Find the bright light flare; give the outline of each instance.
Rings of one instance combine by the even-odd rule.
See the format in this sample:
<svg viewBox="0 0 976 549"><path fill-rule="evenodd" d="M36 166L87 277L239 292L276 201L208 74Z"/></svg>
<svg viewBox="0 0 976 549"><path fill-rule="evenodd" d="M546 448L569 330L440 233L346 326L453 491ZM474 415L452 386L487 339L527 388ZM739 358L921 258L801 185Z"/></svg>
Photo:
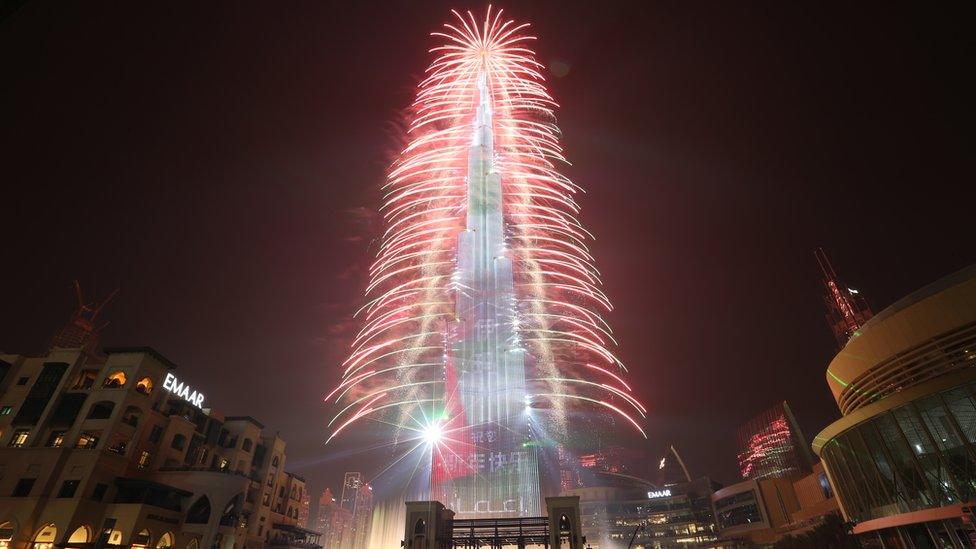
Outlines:
<svg viewBox="0 0 976 549"><path fill-rule="evenodd" d="M433 422L425 427L422 433L423 440L430 446L436 446L443 438L443 429L439 422Z"/></svg>

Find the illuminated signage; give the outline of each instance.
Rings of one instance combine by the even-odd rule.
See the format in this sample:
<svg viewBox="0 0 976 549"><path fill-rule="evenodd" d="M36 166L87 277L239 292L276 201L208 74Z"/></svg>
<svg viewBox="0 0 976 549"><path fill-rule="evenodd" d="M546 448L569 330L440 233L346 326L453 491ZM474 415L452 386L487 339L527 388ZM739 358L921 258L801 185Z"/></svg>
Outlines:
<svg viewBox="0 0 976 549"><path fill-rule="evenodd" d="M650 499L666 497L670 497L672 495L670 489L665 489L663 490L651 491L647 492L647 497Z"/></svg>
<svg viewBox="0 0 976 549"><path fill-rule="evenodd" d="M204 399L204 394L195 390L191 390L190 386L179 380L171 373L167 373L163 385L163 387L175 395L192 404L197 407L202 407L202 403Z"/></svg>

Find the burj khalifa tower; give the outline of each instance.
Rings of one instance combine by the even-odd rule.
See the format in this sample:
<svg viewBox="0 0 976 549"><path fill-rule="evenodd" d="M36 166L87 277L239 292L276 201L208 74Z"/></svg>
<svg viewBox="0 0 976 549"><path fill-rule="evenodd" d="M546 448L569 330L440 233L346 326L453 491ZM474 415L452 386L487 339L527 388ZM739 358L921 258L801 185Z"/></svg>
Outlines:
<svg viewBox="0 0 976 549"><path fill-rule="evenodd" d="M582 448L618 425L630 426L643 437L644 406L633 396L624 365L615 356L616 341L603 315L612 309L587 244L593 238L579 221L578 186L559 171L566 163L555 118L557 105L546 88L545 70L528 46L535 38L527 34L528 24L507 20L490 8L482 20L467 12L431 35L440 41L408 113L404 142L387 175L381 212L384 226L361 313L364 322L341 369L341 380L325 398L336 406L327 442L345 432L371 451L387 450L391 459L369 479L380 494L386 516L398 514L404 498L440 500L462 518L537 516L541 513L541 476L548 481L562 474L551 453ZM396 520L379 520L388 527L380 545L391 547L398 528Z"/></svg>
<svg viewBox="0 0 976 549"><path fill-rule="evenodd" d="M467 214L465 230L458 235L456 286L456 319L449 328L450 356L446 377L457 382L447 384L445 397L451 431L458 433L454 443L447 441L434 455L432 492L458 514L482 517L539 515L540 508L540 485L537 450L533 437L526 382L525 351L520 342L512 260L506 245L502 176L495 168L494 131L492 116L492 100L485 71L478 74L478 100L467 164Z"/></svg>

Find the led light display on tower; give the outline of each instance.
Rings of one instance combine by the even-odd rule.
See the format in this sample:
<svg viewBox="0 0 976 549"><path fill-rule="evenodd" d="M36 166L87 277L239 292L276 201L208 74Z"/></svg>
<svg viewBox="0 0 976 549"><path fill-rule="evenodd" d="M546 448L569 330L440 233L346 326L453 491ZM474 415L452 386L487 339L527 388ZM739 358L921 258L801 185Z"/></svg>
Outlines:
<svg viewBox="0 0 976 549"><path fill-rule="evenodd" d="M327 398L340 409L330 424L332 438L363 423L388 434L391 443L404 450L396 461L416 463L415 470L428 474L428 493L463 517L541 515L539 445L557 444L572 435L566 412L610 412L644 436L640 421L646 411L624 380L626 370L610 349L616 346L602 313L611 309L586 243L591 237L576 218L578 187L558 171L564 160L553 112L557 105L545 87L542 66L528 46L527 24L516 24L489 10L482 20L467 12L432 35L440 42L411 108L405 144L389 173L382 210L386 225L361 313L365 322L343 367L343 379Z"/></svg>
<svg viewBox="0 0 976 549"><path fill-rule="evenodd" d="M813 459L806 441L787 403L782 402L760 414L738 429L736 434L739 449L738 460L741 475L745 479L759 479L788 477L807 472L811 469Z"/></svg>

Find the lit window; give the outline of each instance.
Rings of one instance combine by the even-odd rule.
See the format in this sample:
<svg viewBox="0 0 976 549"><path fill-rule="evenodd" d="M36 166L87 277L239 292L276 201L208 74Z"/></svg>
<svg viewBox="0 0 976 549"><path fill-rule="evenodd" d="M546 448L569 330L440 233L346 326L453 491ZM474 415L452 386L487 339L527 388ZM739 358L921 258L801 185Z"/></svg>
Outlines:
<svg viewBox="0 0 976 549"><path fill-rule="evenodd" d="M10 547L13 538L14 532L14 526L10 521L0 524L0 548L5 549Z"/></svg>
<svg viewBox="0 0 976 549"><path fill-rule="evenodd" d="M151 461L151 453L148 451L143 451L140 456L138 466L140 469L144 469L150 465Z"/></svg>
<svg viewBox="0 0 976 549"><path fill-rule="evenodd" d="M149 543L151 535L148 530L144 529L133 537L131 545L132 549L143 549L147 547Z"/></svg>
<svg viewBox="0 0 976 549"><path fill-rule="evenodd" d="M6 522L0 525L0 549L5 549L10 547L13 538L14 532L14 528L12 522Z"/></svg>
<svg viewBox="0 0 976 549"><path fill-rule="evenodd" d="M219 470L224 471L226 471L228 467L229 463L227 459L226 459L221 458L219 462Z"/></svg>
<svg viewBox="0 0 976 549"><path fill-rule="evenodd" d="M80 436L76 445L76 448L83 449L93 449L97 446L98 442L98 432L83 432Z"/></svg>
<svg viewBox="0 0 976 549"><path fill-rule="evenodd" d="M12 407L10 406L3 406L1 407L0 408L0 415L8 415L12 413Z"/></svg>
<svg viewBox="0 0 976 549"><path fill-rule="evenodd" d="M58 532L54 524L48 524L37 534L31 546L34 549L52 549L57 538Z"/></svg>
<svg viewBox="0 0 976 549"><path fill-rule="evenodd" d="M86 526L80 526L72 533L68 540L68 544L84 544L88 543L91 539L91 533L90 529Z"/></svg>
<svg viewBox="0 0 976 549"><path fill-rule="evenodd" d="M28 440L30 434L30 430L18 430L14 432L14 433L10 443L10 447L24 447Z"/></svg>
<svg viewBox="0 0 976 549"><path fill-rule="evenodd" d="M150 378L146 377L138 381L135 387L136 391L144 394L148 395L152 392L153 388L153 384Z"/></svg>
<svg viewBox="0 0 976 549"><path fill-rule="evenodd" d="M61 447L64 443L65 431L53 431L48 439L47 446L55 448Z"/></svg>
<svg viewBox="0 0 976 549"><path fill-rule="evenodd" d="M123 387L128 379L123 371L118 371L113 373L106 377L103 383L103 387L110 388L116 388Z"/></svg>
<svg viewBox="0 0 976 549"><path fill-rule="evenodd" d="M173 547L174 543L173 534L168 532L161 536L156 545L156 549L167 549Z"/></svg>

